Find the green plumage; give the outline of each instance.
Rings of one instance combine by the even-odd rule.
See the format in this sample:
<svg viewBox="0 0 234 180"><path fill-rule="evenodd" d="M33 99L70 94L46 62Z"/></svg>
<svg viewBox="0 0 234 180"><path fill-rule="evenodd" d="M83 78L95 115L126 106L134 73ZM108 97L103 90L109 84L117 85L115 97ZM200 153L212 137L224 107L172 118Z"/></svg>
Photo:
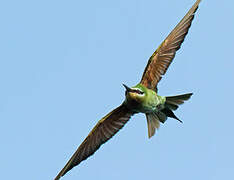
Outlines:
<svg viewBox="0 0 234 180"><path fill-rule="evenodd" d="M134 112L137 113L145 113L146 115L148 127L148 134L149 138L153 136L155 134L155 130L159 128L160 124L160 122L163 123L167 120L168 116L181 122L183 122L176 117L173 111L175 111L178 107L178 106L182 104L191 97L192 93L185 94L181 95L171 96L166 97L164 96L159 96L156 92L152 90L147 88L141 84L137 84L137 85L131 88L130 88L125 85L124 85L126 89L126 98L124 102L124 106L125 105Z"/></svg>
<svg viewBox="0 0 234 180"><path fill-rule="evenodd" d="M148 127L148 136L152 137L161 124L159 123L163 123L170 117L182 122L175 116L174 112L179 106L191 97L192 93L166 97L157 95L157 85L167 70L174 58L177 50L179 50L187 34L193 20L196 11L201 0L197 0L188 12L167 37L149 59L141 80L139 84L131 88L124 85L126 89L125 95L126 97L123 103L105 116L99 121L81 144L73 155L64 167L54 179L58 180L74 167L95 153L100 146L106 142L120 130L129 120L135 113L145 113Z"/></svg>

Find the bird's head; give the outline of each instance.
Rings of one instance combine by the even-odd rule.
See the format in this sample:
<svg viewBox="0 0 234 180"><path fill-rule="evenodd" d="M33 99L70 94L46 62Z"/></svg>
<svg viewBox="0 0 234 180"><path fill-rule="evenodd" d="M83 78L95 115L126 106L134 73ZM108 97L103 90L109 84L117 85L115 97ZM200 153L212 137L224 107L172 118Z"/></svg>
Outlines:
<svg viewBox="0 0 234 180"><path fill-rule="evenodd" d="M138 102L138 103L142 103L144 101L146 93L145 94L145 89L142 87L138 85L131 88L127 86L124 83L123 85L125 88L126 89L125 93L126 99L129 101L133 101L131 100Z"/></svg>

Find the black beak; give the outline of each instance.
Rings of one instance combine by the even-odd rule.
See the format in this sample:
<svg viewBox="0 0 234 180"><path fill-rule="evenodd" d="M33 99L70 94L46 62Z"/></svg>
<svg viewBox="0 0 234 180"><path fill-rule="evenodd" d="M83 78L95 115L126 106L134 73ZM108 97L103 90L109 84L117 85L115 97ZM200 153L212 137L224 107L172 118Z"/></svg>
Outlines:
<svg viewBox="0 0 234 180"><path fill-rule="evenodd" d="M128 93L129 92L131 91L131 87L130 89L127 85L123 84L123 85Z"/></svg>

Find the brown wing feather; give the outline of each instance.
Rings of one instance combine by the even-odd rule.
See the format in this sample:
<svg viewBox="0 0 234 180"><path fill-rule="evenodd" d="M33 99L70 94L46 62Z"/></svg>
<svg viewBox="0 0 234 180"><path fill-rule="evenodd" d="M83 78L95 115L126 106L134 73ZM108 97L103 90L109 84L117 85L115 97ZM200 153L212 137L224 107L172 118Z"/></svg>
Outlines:
<svg viewBox="0 0 234 180"><path fill-rule="evenodd" d="M197 0L190 10L189 11L179 23L167 37L150 58L147 65L145 69L141 80L141 84L151 89L155 89L158 83L166 72L170 64L175 56L176 52L180 47L186 36L190 27L196 11L201 0Z"/></svg>
<svg viewBox="0 0 234 180"><path fill-rule="evenodd" d="M121 105L108 114L100 120L86 138L78 148L71 158L65 166L56 177L55 180L57 180L64 175L75 166L76 166L81 162L86 159L90 156L94 154L94 153L101 145L107 141L119 131L128 121L133 114L125 105Z"/></svg>

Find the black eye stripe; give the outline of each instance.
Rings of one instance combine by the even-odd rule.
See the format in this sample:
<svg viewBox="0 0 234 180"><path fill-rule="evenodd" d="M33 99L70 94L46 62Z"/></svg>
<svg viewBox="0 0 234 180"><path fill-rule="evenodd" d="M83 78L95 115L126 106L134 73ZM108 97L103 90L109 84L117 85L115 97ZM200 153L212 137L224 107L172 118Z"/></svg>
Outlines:
<svg viewBox="0 0 234 180"><path fill-rule="evenodd" d="M133 90L133 92L140 94L144 94L145 93L139 90Z"/></svg>

